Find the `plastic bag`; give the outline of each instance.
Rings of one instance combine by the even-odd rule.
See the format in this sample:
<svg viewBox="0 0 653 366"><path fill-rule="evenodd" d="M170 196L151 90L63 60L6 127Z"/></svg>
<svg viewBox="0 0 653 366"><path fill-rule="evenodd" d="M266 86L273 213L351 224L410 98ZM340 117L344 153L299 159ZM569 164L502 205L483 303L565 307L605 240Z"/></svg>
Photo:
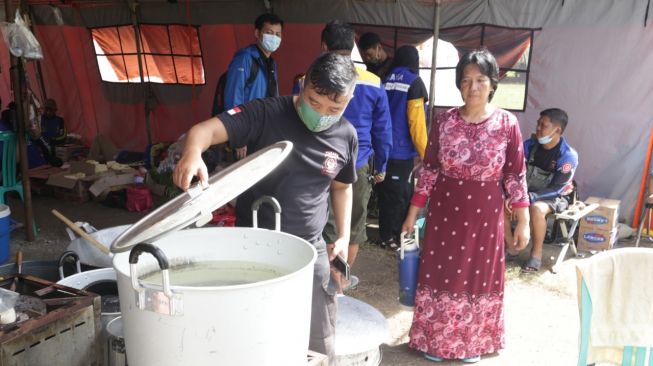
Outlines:
<svg viewBox="0 0 653 366"><path fill-rule="evenodd" d="M36 38L25 23L18 10L17 9L14 23L2 23L2 27L1 27L4 39L12 55L16 57L22 57L26 59L42 59L43 55L41 47Z"/></svg>
<svg viewBox="0 0 653 366"><path fill-rule="evenodd" d="M8 290L0 287L0 313L13 308L19 296L19 294L13 291Z"/></svg>

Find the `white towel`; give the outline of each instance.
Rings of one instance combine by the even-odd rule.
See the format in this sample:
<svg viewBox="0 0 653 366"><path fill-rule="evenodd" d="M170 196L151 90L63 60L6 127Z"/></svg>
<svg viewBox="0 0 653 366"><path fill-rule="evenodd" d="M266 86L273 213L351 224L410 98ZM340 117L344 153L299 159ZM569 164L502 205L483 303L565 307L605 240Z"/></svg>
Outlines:
<svg viewBox="0 0 653 366"><path fill-rule="evenodd" d="M578 265L578 270L584 279L591 297L593 310L590 331L590 349L587 362L607 361L621 363L621 354L613 348L601 350L597 348L607 347L640 346L649 347L653 346L653 249L647 248L623 248L600 253Z"/></svg>

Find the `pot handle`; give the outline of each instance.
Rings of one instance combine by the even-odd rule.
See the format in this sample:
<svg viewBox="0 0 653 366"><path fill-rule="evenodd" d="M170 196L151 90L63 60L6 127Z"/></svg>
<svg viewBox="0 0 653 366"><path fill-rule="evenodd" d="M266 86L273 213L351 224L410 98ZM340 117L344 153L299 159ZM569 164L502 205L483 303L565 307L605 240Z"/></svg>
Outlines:
<svg viewBox="0 0 653 366"><path fill-rule="evenodd" d="M80 259L77 253L73 251L67 251L63 253L59 259L58 263L58 267L60 278L60 279L64 279L65 277L63 269L63 267L65 263L68 258L73 258L75 262L76 266L77 273L82 273L81 268Z"/></svg>
<svg viewBox="0 0 653 366"><path fill-rule="evenodd" d="M180 305L180 296L173 293L170 287L169 270L169 262L163 251L158 247L154 245L145 243L141 243L136 245L131 249L129 257L131 283L133 288L137 294L137 305L141 310L145 309L160 313L171 315L181 315L183 310ZM161 293L157 291L146 290L138 281L138 274L137 265L139 256L145 252L155 257L161 270L163 292L164 298L160 297Z"/></svg>
<svg viewBox="0 0 653 366"><path fill-rule="evenodd" d="M258 210L263 203L268 203L273 207L275 214L275 231L280 232L281 224L281 208L280 204L277 199L271 196L260 196L252 205L252 210L253 218L252 222L254 228L258 228Z"/></svg>

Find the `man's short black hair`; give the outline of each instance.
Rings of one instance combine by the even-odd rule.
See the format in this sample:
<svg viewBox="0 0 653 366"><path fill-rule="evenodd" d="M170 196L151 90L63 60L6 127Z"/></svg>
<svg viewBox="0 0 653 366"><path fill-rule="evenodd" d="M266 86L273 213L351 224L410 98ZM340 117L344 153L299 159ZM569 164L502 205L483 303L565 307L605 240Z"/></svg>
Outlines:
<svg viewBox="0 0 653 366"><path fill-rule="evenodd" d="M327 23L321 34L321 41L324 42L329 52L340 51L352 51L354 44L354 40L355 32L351 25L340 20L334 20L328 23Z"/></svg>
<svg viewBox="0 0 653 366"><path fill-rule="evenodd" d="M461 57L456 67L456 86L460 91L461 81L463 76L464 68L470 64L474 64L478 66L481 73L490 79L492 90L489 95L488 101L491 101L497 89L499 80L499 67L494 56L492 54L487 48L481 46L481 48L473 50Z"/></svg>
<svg viewBox="0 0 653 366"><path fill-rule="evenodd" d="M361 36L359 40L358 45L359 50L363 52L381 43L381 41L380 36L376 33L372 32L368 32L361 35Z"/></svg>
<svg viewBox="0 0 653 366"><path fill-rule="evenodd" d="M283 20L278 16L275 14L268 13L264 13L257 17L254 24L257 30L261 30L263 27L264 23L268 23L273 25L276 24L280 24L283 29L284 24Z"/></svg>
<svg viewBox="0 0 653 366"><path fill-rule="evenodd" d="M544 110L540 112L540 116L543 117L545 116L549 118L553 124L558 125L561 129L561 135L564 131L568 123L568 117L567 113L563 110L558 108L550 108Z"/></svg>
<svg viewBox="0 0 653 366"><path fill-rule="evenodd" d="M335 101L338 98L349 93L354 85L358 74L350 57L341 55L334 52L328 52L318 57L308 69L304 82L305 88L308 81L319 95L327 95L330 99Z"/></svg>

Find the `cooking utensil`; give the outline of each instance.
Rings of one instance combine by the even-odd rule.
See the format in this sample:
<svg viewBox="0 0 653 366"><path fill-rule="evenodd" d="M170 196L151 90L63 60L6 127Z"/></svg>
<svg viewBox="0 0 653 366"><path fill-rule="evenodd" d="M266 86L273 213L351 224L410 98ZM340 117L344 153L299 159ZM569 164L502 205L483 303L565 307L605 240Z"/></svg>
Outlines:
<svg viewBox="0 0 653 366"><path fill-rule="evenodd" d="M14 278L10 288L11 291L15 291L16 289L17 284L19 276L22 272L22 259L23 261L22 255L22 251L19 250L16 254L16 262L17 270L18 270L17 274Z"/></svg>
<svg viewBox="0 0 653 366"><path fill-rule="evenodd" d="M94 238L78 227L69 219L55 209L52 209L52 214L64 223L74 231L78 235L83 238L103 253L107 255L111 254L108 248Z"/></svg>

